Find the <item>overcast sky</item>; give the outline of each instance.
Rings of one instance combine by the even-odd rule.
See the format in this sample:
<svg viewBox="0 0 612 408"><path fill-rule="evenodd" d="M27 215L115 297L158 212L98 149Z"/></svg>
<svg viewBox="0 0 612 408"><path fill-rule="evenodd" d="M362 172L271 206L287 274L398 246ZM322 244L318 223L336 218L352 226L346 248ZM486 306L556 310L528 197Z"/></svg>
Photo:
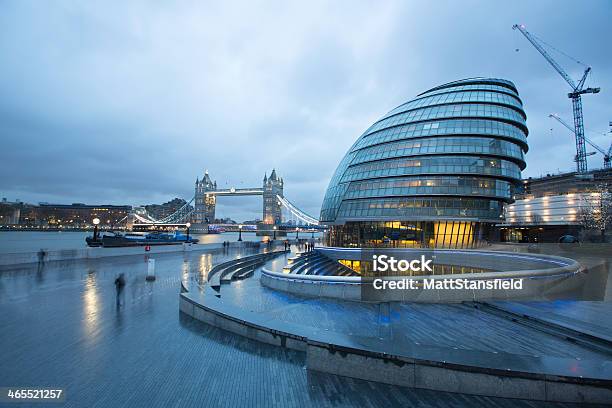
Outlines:
<svg viewBox="0 0 612 408"><path fill-rule="evenodd" d="M274 168L285 179L285 195L298 206L317 217L328 181L342 156L361 133L387 111L431 87L460 78L488 76L510 79L518 86L528 117L530 151L524 177L574 169L575 145L571 134L547 115L553 111L572 122L569 87L518 31L511 30L512 23L523 23L540 38L593 67L589 85L602 87L601 94L583 97L587 136L607 149L612 138L607 132L612 115L612 2L608 1L385 1L219 2L189 1L4 1L0 1L0 195L8 200L129 204L161 203L177 196L191 198L195 179L207 169L220 186L259 187L264 174ZM217 215L241 220L261 217L261 197L219 199ZM584 69L572 60L553 54L575 79ZM602 167L601 154L589 158L589 168Z"/></svg>

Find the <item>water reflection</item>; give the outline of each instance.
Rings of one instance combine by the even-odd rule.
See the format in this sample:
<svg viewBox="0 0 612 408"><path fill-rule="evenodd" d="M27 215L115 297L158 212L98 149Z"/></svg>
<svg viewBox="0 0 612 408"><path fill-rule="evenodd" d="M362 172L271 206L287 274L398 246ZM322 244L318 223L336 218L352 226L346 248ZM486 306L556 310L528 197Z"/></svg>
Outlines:
<svg viewBox="0 0 612 408"><path fill-rule="evenodd" d="M85 334L88 339L92 338L98 328L99 324L98 315L100 307L100 302L98 290L96 283L96 275L94 269L88 269L87 275L84 288L83 298L84 328Z"/></svg>
<svg viewBox="0 0 612 408"><path fill-rule="evenodd" d="M190 265L189 259L185 257L183 260L182 266L181 279L182 283L187 287L189 279Z"/></svg>
<svg viewBox="0 0 612 408"><path fill-rule="evenodd" d="M209 254L202 254L200 257L198 271L197 281L200 285L208 279L208 275L213 265L212 258L213 260L212 254L208 253Z"/></svg>

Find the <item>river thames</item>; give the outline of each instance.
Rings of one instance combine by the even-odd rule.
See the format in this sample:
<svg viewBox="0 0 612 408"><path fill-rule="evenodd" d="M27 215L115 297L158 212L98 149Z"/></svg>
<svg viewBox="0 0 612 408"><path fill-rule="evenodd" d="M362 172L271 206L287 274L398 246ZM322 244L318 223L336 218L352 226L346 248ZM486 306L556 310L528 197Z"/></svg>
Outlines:
<svg viewBox="0 0 612 408"><path fill-rule="evenodd" d="M48 232L28 231L2 231L0 234L0 253L13 253L36 252L42 249L49 250L82 249L86 248L85 238L92 235L92 231L52 231ZM200 240L199 244L208 244L221 243L225 241L234 242L238 240L238 233L232 232L226 232L221 234L190 234ZM257 236L251 232L242 232L242 239L245 241L260 241L265 237ZM288 233L286 237L279 237L279 239L295 239L296 233ZM299 238L312 238L312 233L302 233ZM317 238L321 237L322 233L315 233L313 237Z"/></svg>

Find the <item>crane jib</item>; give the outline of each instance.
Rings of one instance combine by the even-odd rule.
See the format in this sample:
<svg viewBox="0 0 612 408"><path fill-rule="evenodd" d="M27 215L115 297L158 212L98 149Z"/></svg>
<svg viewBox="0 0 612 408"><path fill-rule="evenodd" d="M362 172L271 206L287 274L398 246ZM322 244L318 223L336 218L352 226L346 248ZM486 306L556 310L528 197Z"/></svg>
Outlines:
<svg viewBox="0 0 612 408"><path fill-rule="evenodd" d="M546 50L541 42L533 35L526 30L524 25L515 24L512 29L519 30L534 47L561 76L572 88L572 92L568 93L568 97L572 99L572 104L574 120L574 129L576 145L576 157L577 173L586 173L588 169L586 157L587 157L585 143L583 116L581 97L582 94L594 93L599 93L600 88L583 88L587 78L592 68L587 66L580 80L576 83L550 54ZM604 155L605 166L609 168L609 155Z"/></svg>

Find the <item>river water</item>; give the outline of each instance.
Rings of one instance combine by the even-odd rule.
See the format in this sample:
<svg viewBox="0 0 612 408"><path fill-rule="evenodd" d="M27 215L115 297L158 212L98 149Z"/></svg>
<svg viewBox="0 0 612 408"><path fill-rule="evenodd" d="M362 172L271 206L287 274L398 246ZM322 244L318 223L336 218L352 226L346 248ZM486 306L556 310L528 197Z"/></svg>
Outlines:
<svg viewBox="0 0 612 408"><path fill-rule="evenodd" d="M87 247L85 241L86 237L93 234L90 232L77 232L55 231L51 232L27 231L2 231L0 234L0 254L7 253L38 252L40 249L51 250L74 249L83 249ZM235 232L227 232L220 234L190 234L199 239L201 244L221 243L225 241L233 242L238 240L239 233ZM261 241L264 237L258 236L254 233L250 232L243 232L242 237L243 241ZM301 233L299 238L309 238L313 235L309 233ZM295 233L287 233L287 239L295 239ZM321 233L314 233L315 238L321 237ZM279 237L279 239L285 239L285 237Z"/></svg>

